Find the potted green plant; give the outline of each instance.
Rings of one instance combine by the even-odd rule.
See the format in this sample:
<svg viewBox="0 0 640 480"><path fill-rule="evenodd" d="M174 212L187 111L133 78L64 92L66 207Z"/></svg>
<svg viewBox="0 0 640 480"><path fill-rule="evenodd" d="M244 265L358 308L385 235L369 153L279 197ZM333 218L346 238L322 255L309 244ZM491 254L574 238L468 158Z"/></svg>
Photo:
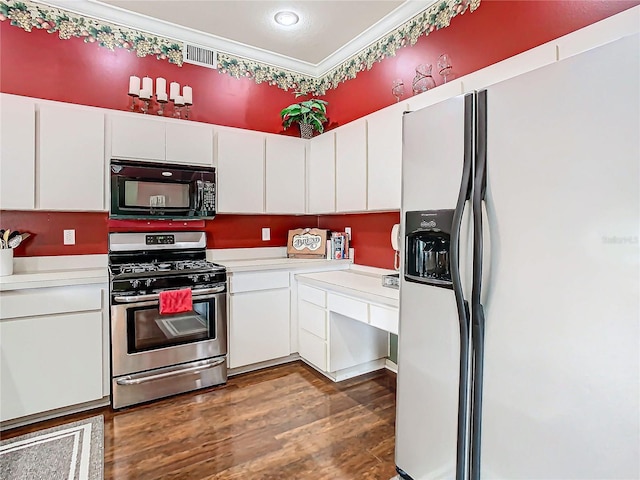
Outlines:
<svg viewBox="0 0 640 480"><path fill-rule="evenodd" d="M324 124L327 120L326 115L326 106L328 102L319 99L311 98L311 99L290 105L282 110L280 114L282 119L282 126L286 129L294 123L298 123L300 130L301 138L312 138L314 130L320 133L324 132Z"/></svg>

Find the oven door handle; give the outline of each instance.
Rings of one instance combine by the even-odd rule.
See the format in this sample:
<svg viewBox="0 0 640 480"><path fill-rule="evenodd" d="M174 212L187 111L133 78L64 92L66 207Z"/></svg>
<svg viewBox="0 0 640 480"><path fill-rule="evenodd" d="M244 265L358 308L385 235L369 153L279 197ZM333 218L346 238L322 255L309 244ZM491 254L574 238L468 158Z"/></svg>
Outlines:
<svg viewBox="0 0 640 480"><path fill-rule="evenodd" d="M197 374L220 365L226 361L226 356L211 363L180 369L170 371L153 375L143 376L126 376L115 381L119 385L136 385L172 377L190 373Z"/></svg>
<svg viewBox="0 0 640 480"><path fill-rule="evenodd" d="M148 294L146 295L124 296L115 296L114 299L115 301L125 303L133 303L145 301L158 300L159 298L159 294ZM225 290L226 286L222 285L220 286L211 288L201 289L192 290L192 295L195 297L203 295L207 295L216 293L220 293Z"/></svg>

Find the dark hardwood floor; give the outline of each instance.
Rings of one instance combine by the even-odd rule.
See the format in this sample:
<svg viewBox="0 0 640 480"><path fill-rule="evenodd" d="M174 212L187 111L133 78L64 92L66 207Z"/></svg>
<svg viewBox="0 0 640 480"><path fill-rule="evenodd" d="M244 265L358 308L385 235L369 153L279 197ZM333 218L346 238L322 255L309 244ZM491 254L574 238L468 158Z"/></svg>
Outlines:
<svg viewBox="0 0 640 480"><path fill-rule="evenodd" d="M193 392L116 412L105 408L3 432L2 439L100 414L105 418L105 480L179 479L310 480L388 480L395 475L394 460L394 431L396 378L392 372L380 371L338 383L333 383L300 361L230 378L225 386Z"/></svg>

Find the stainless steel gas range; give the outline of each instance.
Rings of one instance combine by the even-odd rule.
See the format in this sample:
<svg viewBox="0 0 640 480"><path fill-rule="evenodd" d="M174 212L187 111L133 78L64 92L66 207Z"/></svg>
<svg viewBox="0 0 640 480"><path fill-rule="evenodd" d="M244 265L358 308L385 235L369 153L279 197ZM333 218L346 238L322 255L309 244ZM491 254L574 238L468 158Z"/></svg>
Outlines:
<svg viewBox="0 0 640 480"><path fill-rule="evenodd" d="M225 383L227 379L227 338L226 269L222 266L206 261L206 236L204 232L164 232L160 233L110 233L109 239L112 397L112 405L115 409L183 392ZM161 313L161 304L170 290L180 290L189 297L188 310L177 313Z"/></svg>

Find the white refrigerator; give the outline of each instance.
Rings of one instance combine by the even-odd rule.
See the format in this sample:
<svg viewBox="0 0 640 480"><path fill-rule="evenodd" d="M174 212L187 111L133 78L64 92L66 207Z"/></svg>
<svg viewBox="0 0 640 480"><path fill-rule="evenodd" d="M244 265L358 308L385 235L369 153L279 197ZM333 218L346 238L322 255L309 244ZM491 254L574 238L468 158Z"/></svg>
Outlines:
<svg viewBox="0 0 640 480"><path fill-rule="evenodd" d="M640 38L636 34L475 92L406 114L403 121L402 250L396 434L396 464L400 478L416 480L439 479L636 479L640 477L640 72Z"/></svg>

